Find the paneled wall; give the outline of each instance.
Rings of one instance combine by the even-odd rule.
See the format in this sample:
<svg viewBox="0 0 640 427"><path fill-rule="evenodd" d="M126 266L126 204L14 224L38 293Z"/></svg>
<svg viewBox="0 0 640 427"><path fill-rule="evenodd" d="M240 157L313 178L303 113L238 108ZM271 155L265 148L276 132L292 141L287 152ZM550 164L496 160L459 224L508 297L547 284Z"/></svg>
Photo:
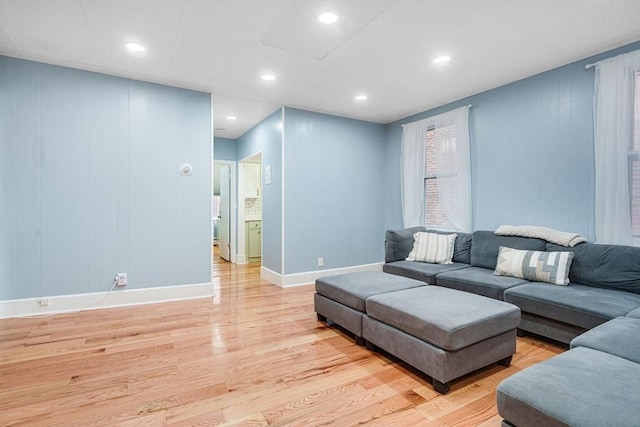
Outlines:
<svg viewBox="0 0 640 427"><path fill-rule="evenodd" d="M595 69L585 69L585 64L640 48L640 42L540 74L387 125L386 165L386 228L401 228L400 169L401 124L425 118L469 104L473 106L470 111L470 131L473 207L473 228L491 230L502 224L525 225L540 225L583 234L591 240L595 238L594 223L593 92Z"/></svg>
<svg viewBox="0 0 640 427"><path fill-rule="evenodd" d="M128 289L210 282L211 172L210 147L210 98L208 94L5 57L0 57L0 300L106 291L110 288L117 272L128 272ZM194 173L190 176L181 176L179 166L184 162L192 163Z"/></svg>
<svg viewBox="0 0 640 427"><path fill-rule="evenodd" d="M282 274L282 144L283 114L282 109L278 109L263 121L237 139L237 159L241 160L257 153L262 153L262 240L262 265L275 273ZM271 184L265 184L264 179L264 171L268 164L271 168Z"/></svg>
<svg viewBox="0 0 640 427"><path fill-rule="evenodd" d="M363 265L382 261L384 250L384 175L385 151L385 126L378 124L289 108L285 108L285 274L291 274L326 269ZM320 257L324 258L324 267L319 267L316 261Z"/></svg>
<svg viewBox="0 0 640 427"><path fill-rule="evenodd" d="M287 275L325 269L340 268L380 262L383 256L384 244L384 161L385 126L377 124L284 107L276 112L238 139L237 159L242 159L261 152L263 156L262 197L263 266L280 275ZM264 168L271 166L271 184L264 183ZM318 267L316 260L320 257L324 258L324 267ZM283 178L284 182L284 211L282 204ZM282 131L284 127L284 146Z"/></svg>
<svg viewBox="0 0 640 427"><path fill-rule="evenodd" d="M214 140L214 160L229 161L237 161L237 156L236 152L237 150L237 140L226 138L220 138L216 137Z"/></svg>

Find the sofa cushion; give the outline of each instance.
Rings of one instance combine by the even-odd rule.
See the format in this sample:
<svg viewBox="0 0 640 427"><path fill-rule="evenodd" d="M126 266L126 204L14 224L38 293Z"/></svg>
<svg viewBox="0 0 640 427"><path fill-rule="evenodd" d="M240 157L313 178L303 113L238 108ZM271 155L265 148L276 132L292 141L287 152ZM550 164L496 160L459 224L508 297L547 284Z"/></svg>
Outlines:
<svg viewBox="0 0 640 427"><path fill-rule="evenodd" d="M385 263L383 266L383 271L388 273L423 281L429 284L436 284L436 275L444 272L457 270L470 267L469 265L460 263L446 264L435 264L407 261L395 261L397 262Z"/></svg>
<svg viewBox="0 0 640 427"><path fill-rule="evenodd" d="M486 231L481 230L473 232L470 261L472 266L485 268L493 270L495 269L500 246L510 247L516 249L527 250L544 251L546 247L546 242L539 239L509 236L497 236L491 231Z"/></svg>
<svg viewBox="0 0 640 427"><path fill-rule="evenodd" d="M636 318L640 319L640 307L631 311L624 316L635 318Z"/></svg>
<svg viewBox="0 0 640 427"><path fill-rule="evenodd" d="M422 232L426 231L426 227L419 226L410 228L398 230L387 230L385 233L385 262L390 262L402 260L405 260L413 247L414 241L413 235L417 232Z"/></svg>
<svg viewBox="0 0 640 427"><path fill-rule="evenodd" d="M504 291L514 286L529 283L527 280L523 279L506 276L499 276L493 275L493 270L477 267L468 267L468 268L451 271L442 272L436 276L435 281L436 285L473 293L496 299L502 300Z"/></svg>
<svg viewBox="0 0 640 427"><path fill-rule="evenodd" d="M602 351L640 364L640 319L628 317L618 317L600 325L588 331L573 339L570 344L571 348L580 347L587 347L596 350Z"/></svg>
<svg viewBox="0 0 640 427"><path fill-rule="evenodd" d="M455 263L462 263L469 264L471 263L470 258L472 242L472 236L470 233L456 232L457 236L455 240L454 252L452 260ZM431 230L430 228L429 232L434 232L440 234L453 234L453 232L442 231L438 230Z"/></svg>
<svg viewBox="0 0 640 427"><path fill-rule="evenodd" d="M365 299L372 295L420 286L426 286L424 282L381 272L371 271L359 272L320 277L316 280L315 287L317 293L354 309L364 312L365 308Z"/></svg>
<svg viewBox="0 0 640 427"><path fill-rule="evenodd" d="M587 243L583 243L571 248L548 243L546 246L548 251L570 251L574 253L574 258L569 277L571 282L595 287L610 288L640 294L640 247L635 247L619 245L610 245Z"/></svg>
<svg viewBox="0 0 640 427"><path fill-rule="evenodd" d="M370 317L407 333L445 350L452 351L460 349L516 328L520 321L520 310L514 305L468 293L432 286L410 289L372 296L366 300L366 313Z"/></svg>
<svg viewBox="0 0 640 427"><path fill-rule="evenodd" d="M640 395L637 391L640 383L640 365L625 359L587 348L577 348L566 352L516 373L500 383L497 388L497 403L498 413L510 423L516 426L543 426L547 427L570 426L599 427L604 426L637 426L640 419Z"/></svg>
<svg viewBox="0 0 640 427"><path fill-rule="evenodd" d="M609 289L596 288L588 286L572 284L565 286L555 286L547 283L534 282L507 289L504 293L504 300L519 306L522 311L588 329L592 328L618 316L623 316L640 304L640 295Z"/></svg>
<svg viewBox="0 0 640 427"><path fill-rule="evenodd" d="M561 251L556 252L536 251L525 251L501 246L494 274L497 275L517 277L532 281L546 282L558 285L567 285L569 281L568 277L574 253Z"/></svg>
<svg viewBox="0 0 640 427"><path fill-rule="evenodd" d="M414 245L406 260L411 261L442 264L452 264L452 260L454 249L454 245L456 234L442 234L426 232L418 232L414 234Z"/></svg>

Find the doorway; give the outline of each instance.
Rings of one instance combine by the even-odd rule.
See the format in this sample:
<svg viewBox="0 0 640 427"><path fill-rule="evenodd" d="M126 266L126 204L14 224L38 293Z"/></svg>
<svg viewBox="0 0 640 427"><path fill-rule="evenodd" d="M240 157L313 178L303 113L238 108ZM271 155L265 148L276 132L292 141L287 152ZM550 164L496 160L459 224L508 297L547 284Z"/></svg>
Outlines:
<svg viewBox="0 0 640 427"><path fill-rule="evenodd" d="M253 262L261 262L262 256L262 153L257 153L243 159L239 163L239 184L238 229L238 263Z"/></svg>
<svg viewBox="0 0 640 427"><path fill-rule="evenodd" d="M212 262L215 264L221 262L236 262L234 250L235 245L236 225L235 168L235 163L228 161L214 161L213 200L212 199L213 219Z"/></svg>

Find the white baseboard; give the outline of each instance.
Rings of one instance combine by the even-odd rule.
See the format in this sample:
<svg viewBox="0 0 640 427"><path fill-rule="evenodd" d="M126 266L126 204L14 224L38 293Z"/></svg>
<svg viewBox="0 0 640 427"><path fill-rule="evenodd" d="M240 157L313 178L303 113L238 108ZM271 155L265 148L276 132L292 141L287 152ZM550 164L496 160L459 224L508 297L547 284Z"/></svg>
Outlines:
<svg viewBox="0 0 640 427"><path fill-rule="evenodd" d="M270 283L280 286L282 275L271 270L263 266L261 266L260 271L260 275L261 279L268 281Z"/></svg>
<svg viewBox="0 0 640 427"><path fill-rule="evenodd" d="M261 267L261 278L271 283L284 288L309 284L313 284L317 278L330 275L341 274L365 271L382 271L382 263L369 264L339 268L313 271L286 275L282 275L271 270L265 267Z"/></svg>
<svg viewBox="0 0 640 427"><path fill-rule="evenodd" d="M110 292L104 292L21 299L0 301L0 318L16 317L37 316L97 309L156 303L211 297L214 293L211 283L181 285L134 289L127 289L115 288ZM48 305L44 306L39 305L39 300L47 300Z"/></svg>

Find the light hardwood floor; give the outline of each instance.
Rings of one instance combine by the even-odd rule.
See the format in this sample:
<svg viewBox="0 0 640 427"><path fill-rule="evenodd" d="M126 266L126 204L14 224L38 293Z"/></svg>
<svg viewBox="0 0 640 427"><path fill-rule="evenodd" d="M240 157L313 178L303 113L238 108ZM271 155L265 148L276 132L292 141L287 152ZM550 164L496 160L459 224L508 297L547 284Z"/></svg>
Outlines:
<svg viewBox="0 0 640 427"><path fill-rule="evenodd" d="M530 338L518 338L517 353L510 368L494 365L455 381L448 395L438 395L431 387L429 378L394 358L358 347L347 333L317 321L313 308L313 285L282 289L259 280L259 265L237 266L227 263L215 263L213 298L57 315L40 319L0 319L0 426L174 426L348 426L362 424L370 426L500 426L495 404L495 386L503 379L520 370L563 351L558 347Z"/></svg>

